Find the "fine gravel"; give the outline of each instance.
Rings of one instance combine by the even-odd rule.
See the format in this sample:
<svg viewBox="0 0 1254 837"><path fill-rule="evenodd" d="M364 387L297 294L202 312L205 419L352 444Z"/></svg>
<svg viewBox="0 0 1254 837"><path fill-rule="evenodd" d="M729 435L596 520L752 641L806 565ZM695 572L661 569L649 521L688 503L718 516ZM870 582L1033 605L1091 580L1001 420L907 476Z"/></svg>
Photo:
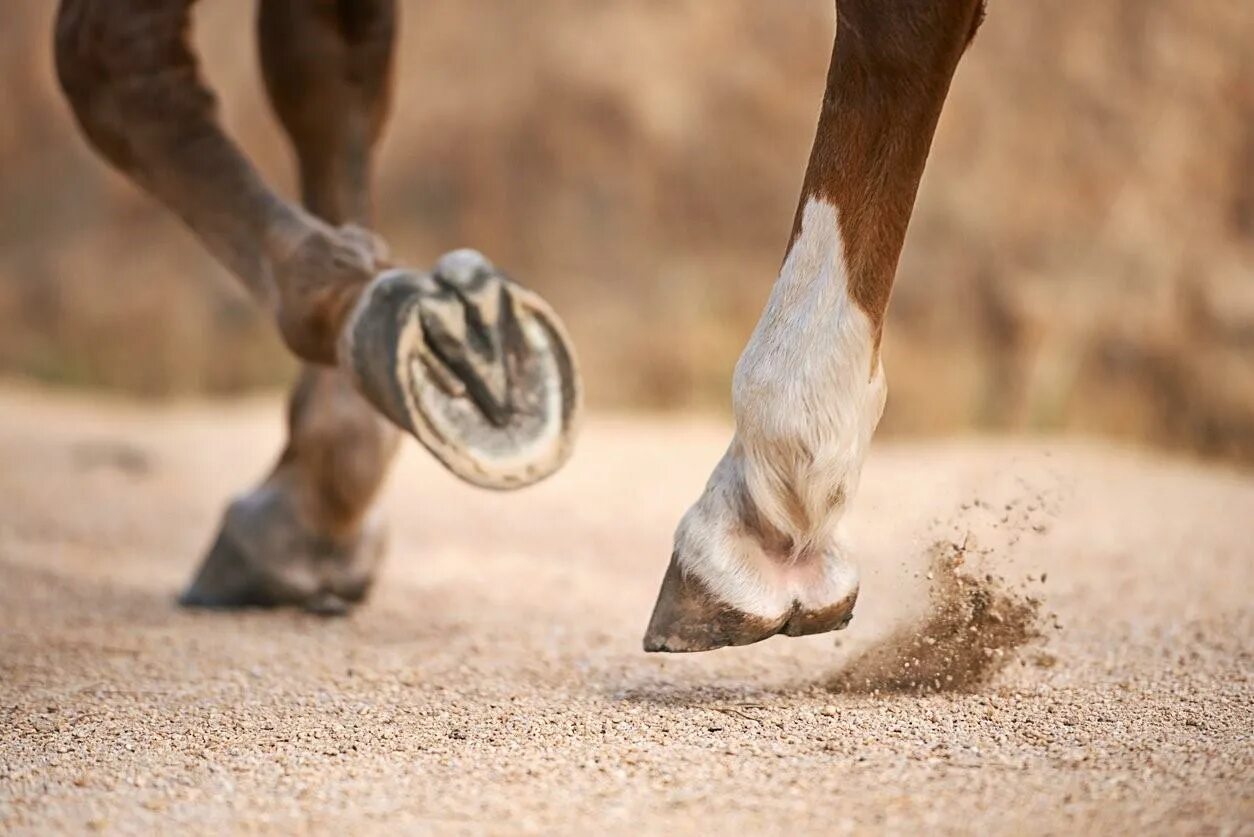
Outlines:
<svg viewBox="0 0 1254 837"><path fill-rule="evenodd" d="M291 612L206 613L180 611L174 600L209 542L225 499L265 473L282 439L277 401L143 407L9 388L0 393L0 833L292 831L337 832L747 833L934 832L1254 833L1254 478L1244 473L1098 445L1029 440L875 444L847 524L863 566L862 599L848 631L696 655L644 655L639 642L669 555L671 531L726 445L729 429L716 421L594 418L569 467L548 482L514 495L475 491L448 475L410 442L383 497L394 539L372 599L347 618L327 619Z"/></svg>

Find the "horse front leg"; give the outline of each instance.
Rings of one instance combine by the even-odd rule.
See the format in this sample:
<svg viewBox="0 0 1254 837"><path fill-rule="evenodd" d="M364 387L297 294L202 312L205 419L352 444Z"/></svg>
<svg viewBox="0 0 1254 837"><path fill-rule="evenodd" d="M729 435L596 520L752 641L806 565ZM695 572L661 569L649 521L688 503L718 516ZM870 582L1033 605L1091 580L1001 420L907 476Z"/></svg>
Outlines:
<svg viewBox="0 0 1254 837"><path fill-rule="evenodd" d="M755 642L776 634L795 636L840 629L850 621L858 590L858 572L840 532L840 520L856 489L866 451L885 404L886 386L879 348L893 277L932 138L956 65L982 17L982 0L839 0L834 50L817 133L786 257L764 312L735 369L733 395L736 434L702 494L678 525L672 555L643 644L648 651L697 651Z"/></svg>

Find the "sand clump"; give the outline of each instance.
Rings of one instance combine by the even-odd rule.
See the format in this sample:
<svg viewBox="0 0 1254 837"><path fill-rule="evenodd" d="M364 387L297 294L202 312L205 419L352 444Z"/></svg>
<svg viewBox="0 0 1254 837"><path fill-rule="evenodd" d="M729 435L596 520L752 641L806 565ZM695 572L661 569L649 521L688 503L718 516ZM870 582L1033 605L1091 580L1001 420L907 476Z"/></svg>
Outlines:
<svg viewBox="0 0 1254 837"><path fill-rule="evenodd" d="M984 685L1018 655L1017 651L1044 638L1040 599L1014 589L992 574L978 575L966 568L967 553L962 545L938 540L932 547L928 572L929 592L927 608L921 618L904 623L879 642L855 656L831 683L838 691L878 693L883 692L926 693L944 691L969 691Z"/></svg>

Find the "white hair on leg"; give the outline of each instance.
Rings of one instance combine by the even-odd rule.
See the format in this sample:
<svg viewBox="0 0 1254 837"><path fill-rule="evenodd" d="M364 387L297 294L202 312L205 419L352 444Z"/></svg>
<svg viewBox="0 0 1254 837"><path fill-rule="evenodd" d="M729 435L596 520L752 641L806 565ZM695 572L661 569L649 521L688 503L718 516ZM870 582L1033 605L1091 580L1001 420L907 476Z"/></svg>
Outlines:
<svg viewBox="0 0 1254 837"><path fill-rule="evenodd" d="M838 542L837 525L846 502L855 490L869 442L883 409L887 389L875 348L872 321L850 297L836 206L812 196L803 209L800 229L761 318L736 368L732 392L737 434L698 501L683 518L676 533L676 557L685 572L695 575L716 598L748 614L774 620L794 608L814 610L827 606L856 590L857 574Z"/></svg>

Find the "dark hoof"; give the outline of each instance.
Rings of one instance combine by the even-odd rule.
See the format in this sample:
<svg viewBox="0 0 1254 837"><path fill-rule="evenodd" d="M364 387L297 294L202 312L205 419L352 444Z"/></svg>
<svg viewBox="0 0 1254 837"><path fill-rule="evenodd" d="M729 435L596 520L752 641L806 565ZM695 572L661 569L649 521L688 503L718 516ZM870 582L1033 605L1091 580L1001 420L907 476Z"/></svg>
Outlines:
<svg viewBox="0 0 1254 837"><path fill-rule="evenodd" d="M273 489L264 487L231 503L216 539L193 580L179 600L182 606L220 609L295 606L323 615L341 615L366 596L383 551L383 536L379 525L369 525L348 542L338 542L310 531L298 519L284 495Z"/></svg>
<svg viewBox="0 0 1254 837"><path fill-rule="evenodd" d="M807 607L796 601L776 618L749 614L719 600L701 580L681 567L676 557L672 555L642 646L646 652L695 652L754 643L778 634L792 637L838 630L846 627L851 619L857 593L856 588L836 602L822 607Z"/></svg>
<svg viewBox="0 0 1254 837"><path fill-rule="evenodd" d="M399 426L415 435L447 468L466 481L486 488L509 489L527 486L555 472L571 454L581 399L580 381L570 343L558 318L543 300L504 277L478 252L460 249L443 257L431 275L396 269L381 274L365 289L341 337L340 360L368 400Z"/></svg>

